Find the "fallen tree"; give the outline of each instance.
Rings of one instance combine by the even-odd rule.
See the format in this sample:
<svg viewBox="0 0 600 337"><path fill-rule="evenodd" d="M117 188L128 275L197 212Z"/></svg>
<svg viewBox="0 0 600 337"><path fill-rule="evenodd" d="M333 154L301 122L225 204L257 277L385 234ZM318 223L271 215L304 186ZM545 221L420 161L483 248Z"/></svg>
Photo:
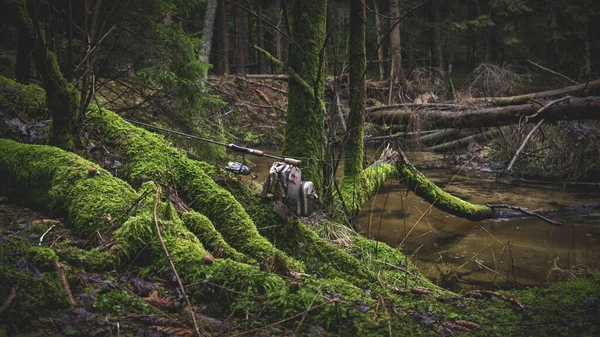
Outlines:
<svg viewBox="0 0 600 337"><path fill-rule="evenodd" d="M543 107L536 103L479 109L475 109L462 112L454 112L430 110L419 113L409 110L398 109L369 111L366 116L368 120L377 124L387 124L407 125L418 122L421 130L452 128L493 127L522 123L536 123L542 118L549 122L568 120L600 120L600 95L581 98L572 98L564 102L552 106L545 110L543 114L536 114Z"/></svg>
<svg viewBox="0 0 600 337"><path fill-rule="evenodd" d="M600 80L595 80L586 83L574 85L562 88L527 94L507 97L481 97L468 99L465 103L469 104L486 103L497 105L507 105L524 103L530 100L548 99L548 98L570 94L576 94L589 95L589 92L594 92L600 85Z"/></svg>

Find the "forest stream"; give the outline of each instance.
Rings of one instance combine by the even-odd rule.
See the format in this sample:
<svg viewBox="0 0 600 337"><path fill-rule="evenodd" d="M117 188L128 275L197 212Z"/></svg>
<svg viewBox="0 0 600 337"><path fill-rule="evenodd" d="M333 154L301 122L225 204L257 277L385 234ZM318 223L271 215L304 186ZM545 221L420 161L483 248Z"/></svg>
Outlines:
<svg viewBox="0 0 600 337"><path fill-rule="evenodd" d="M531 184L498 177L493 173L457 169L433 168L442 166L443 156L430 153L407 153L408 158L429 179L450 193L472 203L508 204L544 214L550 219L562 223L562 227L556 226L536 217L490 220L476 222L454 216L439 210L404 188L396 181L384 183L378 194L367 202L355 220L357 229L364 235L380 240L394 247L401 247L421 271L436 283L457 292L475 289L521 288L525 286L544 285L559 280L566 280L591 273L600 267L600 194L597 189L568 187L551 184ZM266 178L272 159L251 157L258 183L262 183ZM269 153L278 153L278 148L263 149ZM375 158L374 150L368 150L367 156ZM583 205L594 205L588 210L579 209ZM338 168L338 173L343 172L343 161Z"/></svg>

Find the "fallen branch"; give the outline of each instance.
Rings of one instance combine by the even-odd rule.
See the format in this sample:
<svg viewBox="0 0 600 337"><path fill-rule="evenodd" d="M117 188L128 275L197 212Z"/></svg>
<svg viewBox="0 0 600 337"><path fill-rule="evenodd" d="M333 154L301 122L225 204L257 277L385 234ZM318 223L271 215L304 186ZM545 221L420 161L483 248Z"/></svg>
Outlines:
<svg viewBox="0 0 600 337"><path fill-rule="evenodd" d="M464 295L467 296L475 298L482 298L484 294L486 295L493 296L497 297L504 301L511 303L515 305L520 309L525 309L525 308L521 302L517 299L516 298L508 297L497 292L486 290L476 290L474 291L468 292L468 293Z"/></svg>
<svg viewBox="0 0 600 337"><path fill-rule="evenodd" d="M565 75L562 74L545 67L542 66L538 63L536 63L528 59L527 61L533 65L534 65L542 69L551 73L559 76L567 80L576 85L579 84L579 83L573 80Z"/></svg>
<svg viewBox="0 0 600 337"><path fill-rule="evenodd" d="M503 204L489 204L485 205L493 209L496 208L507 208L509 209L518 211L525 214L537 217L553 225L558 226L563 226L563 224L549 219L548 218L536 213L528 211L516 206L514 206Z"/></svg>
<svg viewBox="0 0 600 337"><path fill-rule="evenodd" d="M0 316L11 306L12 302L14 299L15 298L18 287L18 283L14 285L13 286L9 294L4 303L0 309Z"/></svg>
<svg viewBox="0 0 600 337"><path fill-rule="evenodd" d="M457 112L441 111L424 111L417 114L406 110L369 111L367 117L370 122L388 125L393 124L408 125L417 118L422 130L453 128L459 129L476 127L492 127L522 123L537 123L543 117L534 115L539 109L536 104L515 105ZM571 98L566 104L554 105L544 111L544 119L549 122L568 120L600 120L600 95L581 98Z"/></svg>
<svg viewBox="0 0 600 337"><path fill-rule="evenodd" d="M455 104L437 103L404 103L400 104L396 104L372 107L366 109L367 112L372 112L388 110L403 109L419 109L436 108L436 110L441 110L446 109L455 111L458 110L468 110L469 106Z"/></svg>
<svg viewBox="0 0 600 337"><path fill-rule="evenodd" d="M198 336L202 336L197 322L195 316L193 308L188 298L184 287L175 267L174 263L167 249L161 234L160 227L158 222L157 211L160 195L160 185L157 185L156 189L155 200L153 211L153 218L157 232L158 237L167 259L180 288L182 295L185 299L191 315L196 332Z"/></svg>
<svg viewBox="0 0 600 337"><path fill-rule="evenodd" d="M520 217L524 214L537 217L553 225L562 226L562 224L551 220L538 214L524 210L522 208L503 204L499 205L489 205L473 204L463 200L448 193L430 181L409 162L403 152L398 149L397 151L400 158L396 160L396 167L400 181L405 183L412 192L437 208L450 214L470 220L477 221L489 219L508 218ZM508 214L497 210L497 208L506 208L517 211L520 213Z"/></svg>
<svg viewBox="0 0 600 337"><path fill-rule="evenodd" d="M473 98L467 101L470 103L489 103L499 105L506 105L523 103L532 100L557 96L568 94L573 94L584 90L588 90L596 87L600 87L600 80L595 80L587 83L579 84L558 89L556 89L540 92L508 97L489 97Z"/></svg>
<svg viewBox="0 0 600 337"><path fill-rule="evenodd" d="M430 147L423 149L423 151L436 152L443 152L447 151L463 146L467 145L471 142L494 137L501 132L498 128L486 132L482 132L445 143L440 144Z"/></svg>
<svg viewBox="0 0 600 337"><path fill-rule="evenodd" d="M531 137L541 126L545 121L543 117L534 127L528 134L516 152L508 166L506 171L511 171L514 164L519 155L523 150ZM543 107L532 116L527 117L527 119L536 117L541 114L552 106L560 102L566 101L572 98L568 96L550 102Z"/></svg>
<svg viewBox="0 0 600 337"><path fill-rule="evenodd" d="M329 300L329 301L313 307L300 313L291 316L282 320L264 326L259 328L254 329L231 335L231 337L243 335L260 331L285 322L296 318L305 315L309 312L318 309L327 305L331 303L338 302L335 300Z"/></svg>
<svg viewBox="0 0 600 337"><path fill-rule="evenodd" d="M60 276L66 295L67 294L69 301L71 305L76 305L76 303L69 286L64 266L57 261L55 261L54 264L55 269Z"/></svg>

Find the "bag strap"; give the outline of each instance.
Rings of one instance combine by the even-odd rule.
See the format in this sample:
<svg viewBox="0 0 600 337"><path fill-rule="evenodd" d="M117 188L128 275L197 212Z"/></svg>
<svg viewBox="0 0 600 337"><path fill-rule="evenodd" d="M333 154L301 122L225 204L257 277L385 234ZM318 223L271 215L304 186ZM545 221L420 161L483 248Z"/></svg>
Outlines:
<svg viewBox="0 0 600 337"><path fill-rule="evenodd" d="M301 173L300 169L296 166L291 166L287 179L288 180L287 185L287 192L286 197L287 195L288 200L291 204L295 204L298 199L300 186L301 182Z"/></svg>

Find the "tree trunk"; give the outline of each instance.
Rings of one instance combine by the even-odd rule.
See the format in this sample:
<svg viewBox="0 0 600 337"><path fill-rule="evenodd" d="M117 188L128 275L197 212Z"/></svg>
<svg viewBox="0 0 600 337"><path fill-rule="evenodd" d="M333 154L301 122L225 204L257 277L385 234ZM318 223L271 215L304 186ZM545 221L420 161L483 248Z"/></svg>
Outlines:
<svg viewBox="0 0 600 337"><path fill-rule="evenodd" d="M257 13L259 17L256 19L257 29L257 33L256 42L258 47L265 50L265 32L263 18L264 13L263 12L263 7L262 0L256 0L257 9ZM268 73L268 70L265 55L262 53L258 52L257 62L258 62L258 74L264 74Z"/></svg>
<svg viewBox="0 0 600 337"><path fill-rule="evenodd" d="M214 26L215 18L217 10L217 0L208 0L204 20L204 24L202 34L202 44L199 55L199 59L201 62L208 63L211 52L211 48L212 38L214 30Z"/></svg>
<svg viewBox="0 0 600 337"><path fill-rule="evenodd" d="M48 138L50 144L69 150L74 150L81 142L78 131L79 111L79 92L64 80L54 54L47 49L38 24L30 17L24 0L13 1L8 4L4 2L0 3L0 11L4 12L21 33L18 38L28 39L27 45L35 45L34 58L37 70L41 77L46 93L46 103L52 115L52 123Z"/></svg>
<svg viewBox="0 0 600 337"><path fill-rule="evenodd" d="M528 118L528 116L533 116L539 108L539 104L513 105L509 106L459 112L437 111L431 111L415 113L408 110L382 110L366 113L371 122L378 123L406 125L410 124L413 118L418 119L421 130L454 128L492 127L522 123L537 123L542 117L547 121L576 120L600 120L600 96L591 96L583 98L572 98L564 103L554 105L545 110L543 114Z"/></svg>
<svg viewBox="0 0 600 337"><path fill-rule="evenodd" d="M288 95L288 103L283 151L286 156L308 158L307 166L303 167L303 178L312 180L318 190L322 188L323 180L322 162L324 158L324 149L325 139L324 128L325 106L322 98L324 89L324 66L322 50L326 35L326 0L295 0L294 6L293 39L299 45L291 44L289 56L289 68L298 76L290 76Z"/></svg>
<svg viewBox="0 0 600 337"><path fill-rule="evenodd" d="M379 76L379 80L383 80L385 75L385 68L383 48L382 43L381 44L383 34L382 31L381 21L377 3L377 0L373 0L373 4L374 14L376 29L376 42L379 47L377 51L378 55Z"/></svg>
<svg viewBox="0 0 600 337"><path fill-rule="evenodd" d="M227 6L225 0L220 0L218 3L217 15L216 19L217 23L216 32L216 47L214 67L214 73L217 75L225 75L229 74L229 59L227 25Z"/></svg>
<svg viewBox="0 0 600 337"><path fill-rule="evenodd" d="M443 56L442 52L441 37L441 17L440 13L442 4L443 6L442 0L431 0L432 14L432 66L437 68L441 71L445 70L444 69Z"/></svg>
<svg viewBox="0 0 600 337"><path fill-rule="evenodd" d="M21 83L25 83L29 82L31 74L31 67L32 55L34 48L33 40L30 39L28 35L27 29L21 25L17 26L18 36L17 56L16 63L16 67L15 72L16 80Z"/></svg>
<svg viewBox="0 0 600 337"><path fill-rule="evenodd" d="M399 83L404 86L405 78L402 66L401 45L400 24L398 24L391 30L390 37L390 79L391 83ZM399 14L399 0L389 0L389 15L396 18ZM389 19L390 26L394 23L395 19Z"/></svg>
<svg viewBox="0 0 600 337"><path fill-rule="evenodd" d="M505 97L490 97L472 98L467 101L471 104L482 103L490 103L496 105L505 105L525 103L530 100L535 100L543 98L549 98L555 96L559 96L567 94L574 94L584 90L581 94L585 95L589 92L594 93L599 86L600 88L600 80L595 80L587 83L579 84L558 89L554 89L546 91L515 96Z"/></svg>
<svg viewBox="0 0 600 337"><path fill-rule="evenodd" d="M235 10L235 33L236 49L235 47L236 55L235 59L236 61L236 74L239 76L243 76L246 74L245 63L246 57L245 34L243 23L243 10L240 6L236 5Z"/></svg>
<svg viewBox="0 0 600 337"><path fill-rule="evenodd" d="M361 172L363 168L364 138L365 104L366 97L365 84L366 60L365 34L366 14L364 0L351 0L350 11L350 22L352 22L350 29L349 44L349 69L350 111L348 116L347 129L344 148L345 153L344 176L354 176Z"/></svg>

